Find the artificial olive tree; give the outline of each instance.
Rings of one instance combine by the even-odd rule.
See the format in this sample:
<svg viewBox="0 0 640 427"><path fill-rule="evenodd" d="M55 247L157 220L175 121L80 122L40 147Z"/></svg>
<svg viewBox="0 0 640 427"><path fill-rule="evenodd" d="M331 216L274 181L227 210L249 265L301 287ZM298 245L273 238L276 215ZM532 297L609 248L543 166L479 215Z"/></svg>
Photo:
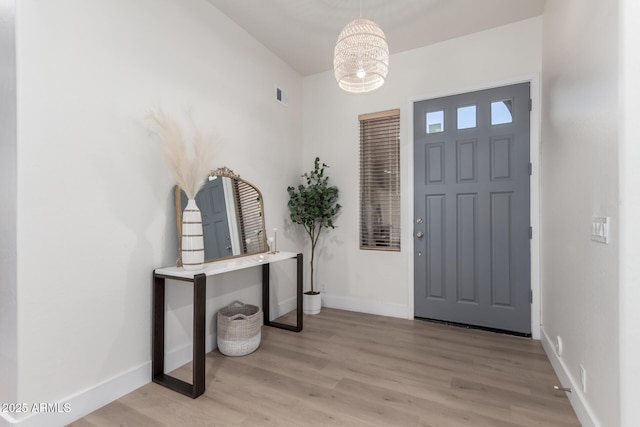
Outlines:
<svg viewBox="0 0 640 427"><path fill-rule="evenodd" d="M340 210L341 206L338 202L338 188L328 184L329 177L325 175L325 169L329 167L320 161L319 157L315 158L313 170L301 176L306 180L306 185L301 184L296 187L287 187L290 198L288 205L292 222L303 225L311 243L310 277L311 289L310 294L319 294L314 289L314 265L315 251L321 231L325 228L335 228L333 221Z"/></svg>

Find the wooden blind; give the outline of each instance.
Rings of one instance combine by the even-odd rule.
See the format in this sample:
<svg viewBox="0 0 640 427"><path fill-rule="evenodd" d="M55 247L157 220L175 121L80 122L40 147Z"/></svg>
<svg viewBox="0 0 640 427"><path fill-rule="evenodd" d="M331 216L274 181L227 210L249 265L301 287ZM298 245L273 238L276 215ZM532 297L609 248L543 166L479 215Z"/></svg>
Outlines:
<svg viewBox="0 0 640 427"><path fill-rule="evenodd" d="M360 249L373 250L400 251L400 146L399 142L400 110L393 110L359 116L360 126Z"/></svg>

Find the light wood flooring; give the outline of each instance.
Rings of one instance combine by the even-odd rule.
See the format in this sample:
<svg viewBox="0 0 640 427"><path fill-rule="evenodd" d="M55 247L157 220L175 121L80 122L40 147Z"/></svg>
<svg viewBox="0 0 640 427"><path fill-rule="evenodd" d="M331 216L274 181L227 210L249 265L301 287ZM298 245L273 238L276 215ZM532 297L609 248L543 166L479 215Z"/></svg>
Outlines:
<svg viewBox="0 0 640 427"><path fill-rule="evenodd" d="M73 427L104 426L285 426L341 425L346 426L580 426L565 394L552 389L558 381L539 341L420 321L406 320L323 308L319 315L304 317L304 331L296 333L263 326L261 346L253 354L241 357L226 357L215 351L206 355L206 393L194 400L156 384L150 383L73 423ZM188 364L172 374L189 381L191 373Z"/></svg>

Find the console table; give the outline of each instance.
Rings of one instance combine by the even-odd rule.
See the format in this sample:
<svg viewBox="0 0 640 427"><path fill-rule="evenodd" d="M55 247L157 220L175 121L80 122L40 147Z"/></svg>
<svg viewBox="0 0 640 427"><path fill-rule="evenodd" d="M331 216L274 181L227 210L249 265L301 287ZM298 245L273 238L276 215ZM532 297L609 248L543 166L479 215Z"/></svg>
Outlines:
<svg viewBox="0 0 640 427"><path fill-rule="evenodd" d="M205 389L205 347L206 281L207 277L262 265L262 307L265 326L270 326L297 332L301 331L303 327L303 309L302 305L303 285L303 258L301 253L285 252L279 252L274 254L262 254L217 261L205 264L203 269L196 271L187 271L180 267L161 268L154 270L153 275L152 378L153 382L160 384L182 394L195 398L204 393ZM193 380L191 384L164 373L165 355L164 351L165 321L165 278L190 283L194 286L193 299ZM270 264L291 259L297 259L296 326L270 321Z"/></svg>

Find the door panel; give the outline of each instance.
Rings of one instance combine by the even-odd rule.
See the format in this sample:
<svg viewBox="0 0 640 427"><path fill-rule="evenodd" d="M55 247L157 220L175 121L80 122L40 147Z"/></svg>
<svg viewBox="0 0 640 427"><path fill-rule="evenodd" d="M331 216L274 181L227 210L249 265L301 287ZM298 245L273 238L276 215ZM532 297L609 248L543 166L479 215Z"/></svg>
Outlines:
<svg viewBox="0 0 640 427"><path fill-rule="evenodd" d="M415 316L529 334L531 330L530 320L529 157L529 84L525 83L414 103L414 196L415 234L414 242Z"/></svg>
<svg viewBox="0 0 640 427"><path fill-rule="evenodd" d="M457 202L457 258L457 300L469 303L478 303L478 292L477 288L478 280L477 257L477 250L476 246L477 238L477 194L459 194Z"/></svg>
<svg viewBox="0 0 640 427"><path fill-rule="evenodd" d="M427 285L428 292L423 296L427 298L446 299L446 290L445 286L446 281L445 250L445 205L444 195L430 195L426 197L427 216L427 228L429 232L426 237L427 247L426 257L427 261L426 269Z"/></svg>

